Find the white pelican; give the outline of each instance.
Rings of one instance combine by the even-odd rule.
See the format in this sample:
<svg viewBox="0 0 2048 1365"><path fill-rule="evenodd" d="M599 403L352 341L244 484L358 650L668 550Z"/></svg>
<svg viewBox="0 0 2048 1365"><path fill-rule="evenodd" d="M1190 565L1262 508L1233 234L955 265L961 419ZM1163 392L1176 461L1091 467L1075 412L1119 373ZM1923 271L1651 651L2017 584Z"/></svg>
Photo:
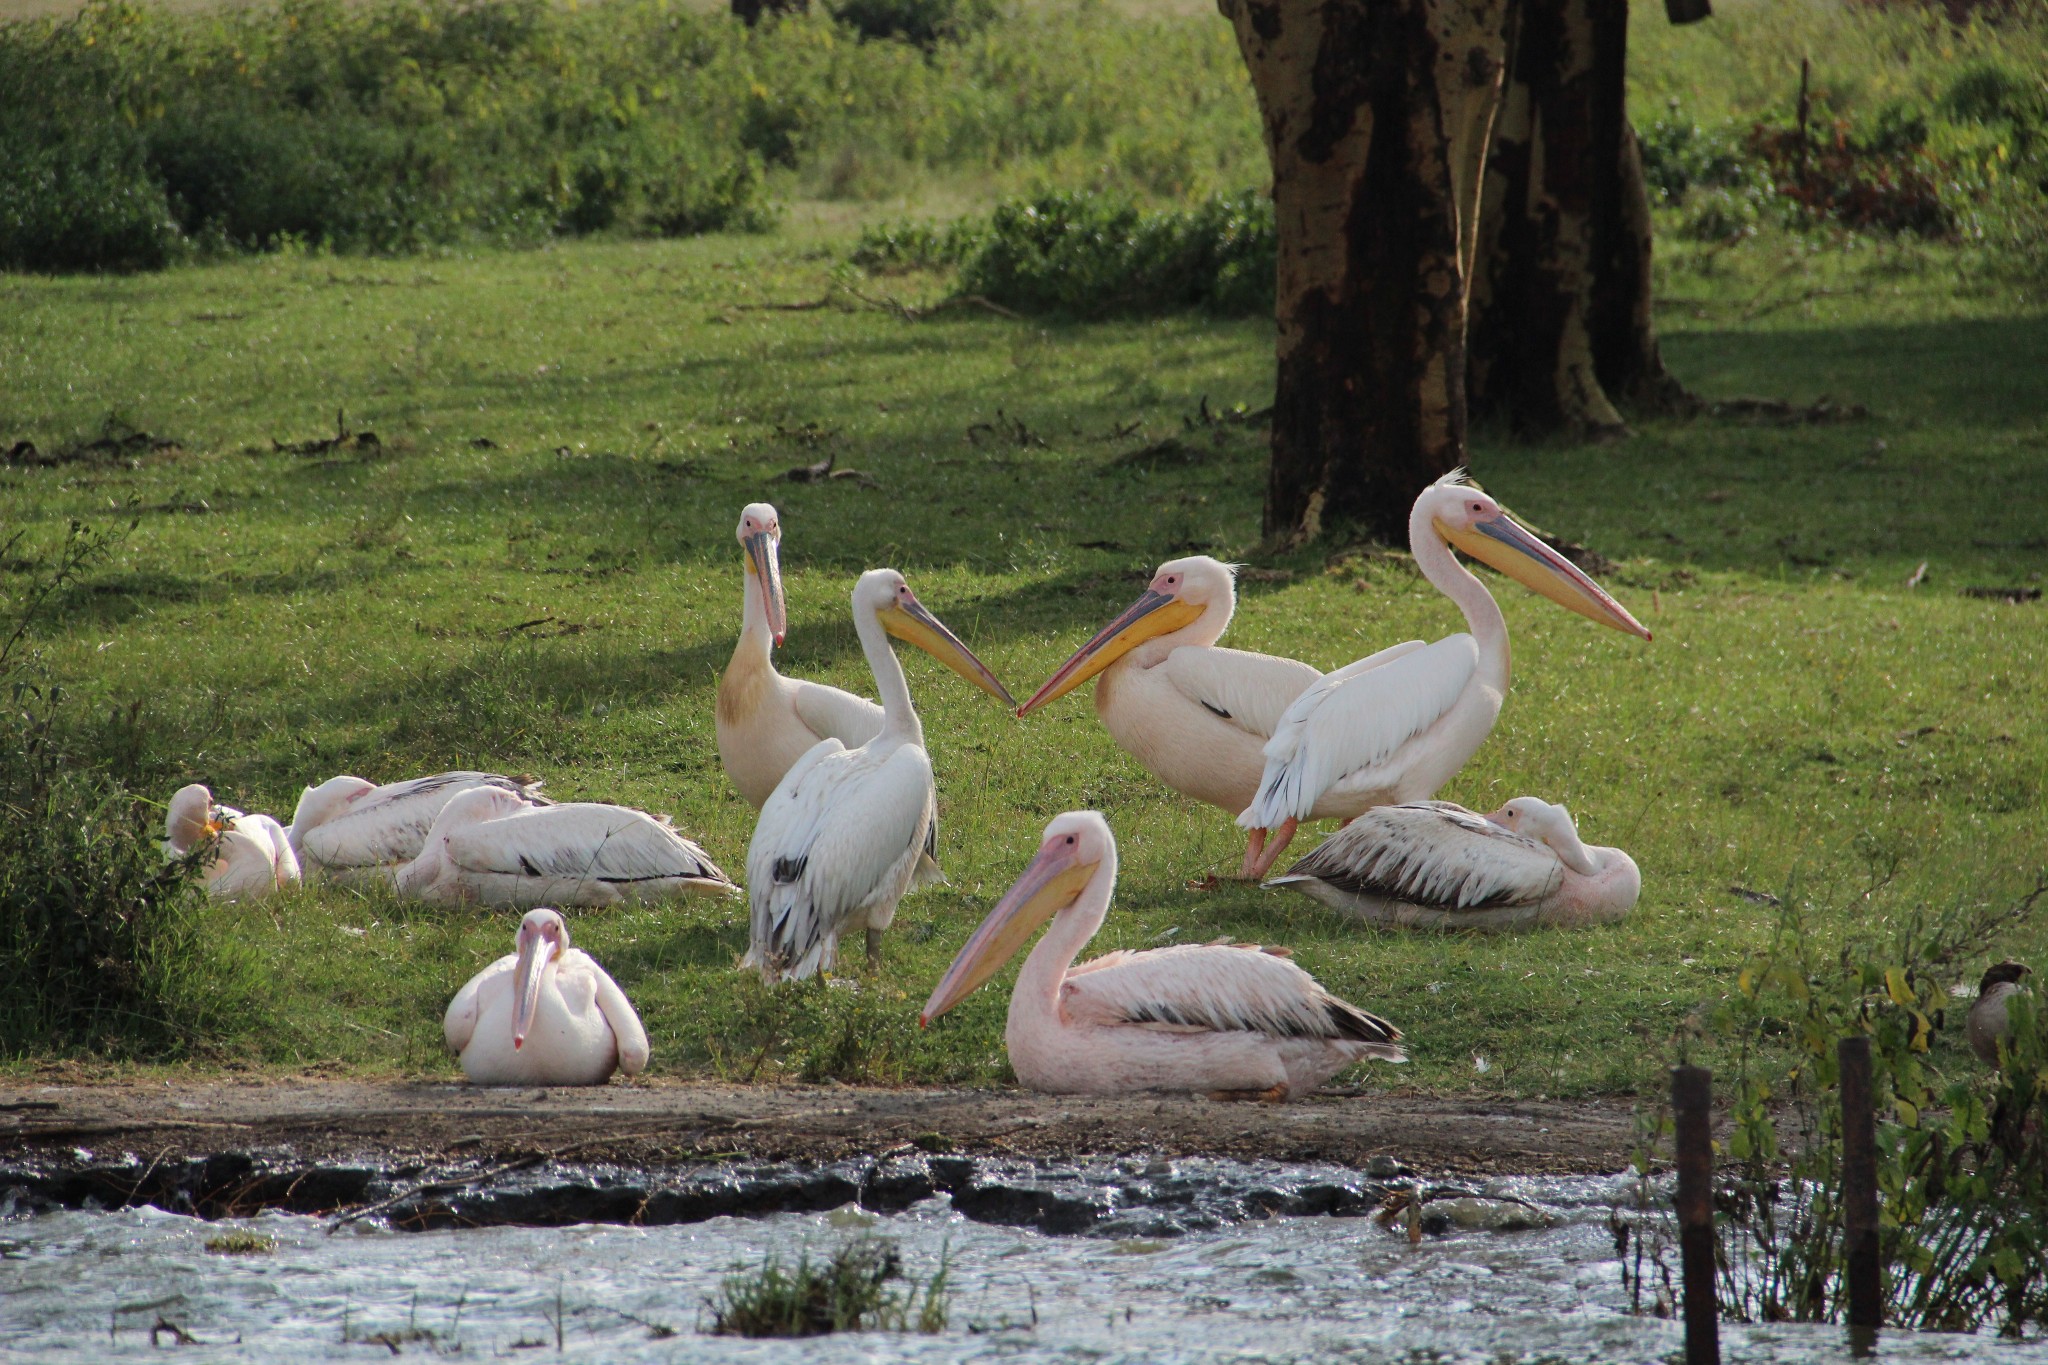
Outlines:
<svg viewBox="0 0 2048 1365"><path fill-rule="evenodd" d="M356 776L341 775L303 791L289 834L293 848L306 868L337 880L387 880L402 866L419 855L429 828L444 806L457 795L477 787L493 787L516 795L527 805L549 805L536 789L541 784L483 772L454 771L378 786Z"/></svg>
<svg viewBox="0 0 2048 1365"><path fill-rule="evenodd" d="M1999 1045L2011 1036L2010 999L2026 989L2020 982L2032 969L2015 961L2005 961L1988 968L1981 980L1979 996L1968 1011L1966 1028L1969 1044L1978 1057L1988 1065L1999 1066Z"/></svg>
<svg viewBox="0 0 2048 1365"><path fill-rule="evenodd" d="M1288 706L1321 675L1315 667L1297 660L1216 647L1235 609L1234 568L1205 555L1164 562L1138 600L1068 659L1018 712L1022 717L1099 675L1094 697L1098 715L1116 743L1168 787L1237 815L1256 797L1266 746Z"/></svg>
<svg viewBox="0 0 2048 1365"><path fill-rule="evenodd" d="M738 890L697 844L678 833L666 819L618 805L577 802L532 806L514 791L486 785L461 793L448 802L430 828L419 856L395 873L395 888L402 894L442 904L473 903L522 909L546 903L600 908L629 900L646 901L684 893L728 896Z"/></svg>
<svg viewBox="0 0 2048 1365"><path fill-rule="evenodd" d="M557 910L539 907L525 914L516 937L516 953L500 958L469 980L455 996L444 1017L444 1034L470 1080L481 1085L601 1085L616 1068L631 1077L645 1069L650 1053L648 1038L634 1008L612 978L587 953L571 948L568 926Z"/></svg>
<svg viewBox="0 0 2048 1365"><path fill-rule="evenodd" d="M284 828L269 815L244 813L213 802L209 787L194 783L177 790L167 807L165 853L171 857L182 857L211 835L218 838L215 854L204 870L208 894L220 900L259 899L301 879L301 869Z"/></svg>
<svg viewBox="0 0 2048 1365"><path fill-rule="evenodd" d="M1639 898L1641 878L1635 862L1620 849L1584 846L1566 807L1520 796L1487 816L1450 802L1429 801L1371 808L1267 885L1290 886L1334 907L1378 924L1403 927L1497 929L1553 925L1569 927L1612 922L1625 916Z"/></svg>
<svg viewBox="0 0 2048 1365"><path fill-rule="evenodd" d="M909 640L994 694L1008 695L982 662L920 603L895 569L875 569L863 574L851 594L856 630L882 696L885 724L875 738L854 749L831 737L813 746L786 774L762 808L746 862L751 912L750 947L740 965L757 967L768 981L804 978L834 967L841 935L864 927L869 961L878 957L880 939L935 836L936 805L931 765L902 668L888 642L889 635Z"/></svg>
<svg viewBox="0 0 2048 1365"><path fill-rule="evenodd" d="M1431 583L1460 607L1471 630L1426 645L1420 640L1400 643L1322 677L1290 704L1267 747L1258 794L1237 819L1253 836L1246 874L1263 876L1278 858L1301 820L1356 815L1368 808L1428 799L1473 755L1493 728L1510 682L1510 649L1504 618L1486 587L1451 553L1452 544L1556 602L1602 624L1649 640L1650 632L1583 572L1508 516L1494 499L1466 483L1458 470L1422 492L1410 514L1409 533L1415 565Z"/></svg>
<svg viewBox="0 0 2048 1365"><path fill-rule="evenodd" d="M1281 1100L1310 1090L1364 1056L1405 1062L1400 1032L1387 1022L1332 996L1280 949L1222 943L1112 952L1075 968L1073 959L1100 928L1111 899L1118 865L1114 836L1099 812L1061 814L1048 825L1036 857L967 942L934 991L919 1020L927 1025L995 973L1048 917L1053 923L1020 970L1009 1008L1006 1038L1011 1063L1023 1086L1053 1093L1126 1093L1137 1090L1197 1091L1220 1097Z"/></svg>

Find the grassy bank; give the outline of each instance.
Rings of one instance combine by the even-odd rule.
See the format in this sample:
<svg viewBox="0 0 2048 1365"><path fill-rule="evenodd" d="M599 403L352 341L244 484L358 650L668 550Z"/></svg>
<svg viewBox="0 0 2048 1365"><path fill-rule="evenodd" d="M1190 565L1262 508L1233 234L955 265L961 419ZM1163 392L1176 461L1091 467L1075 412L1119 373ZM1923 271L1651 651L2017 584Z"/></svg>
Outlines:
<svg viewBox="0 0 2048 1365"><path fill-rule="evenodd" d="M300 786L346 770L381 779L461 764L543 774L552 792L667 809L730 870L741 866L752 814L723 781L711 740L712 689L738 623L737 508L764 496L783 509L792 618L785 671L864 687L844 597L858 569L893 563L1013 687L1032 687L1174 553L1255 557L1263 429L1202 416L1268 401L1270 327L1192 317L1064 327L954 311L917 323L871 308L768 309L822 298L847 240L795 232L381 262L290 255L145 278L0 278L0 450L26 438L58 464L0 469L0 520L28 533L8 572L73 518L138 526L31 643L88 715L140 702L113 762L154 792L200 778L233 804L288 815ZM1770 938L1776 913L1739 889L1807 902L1814 934L1883 936L1923 911L2009 901L2048 857L2047 607L1963 596L1964 587L2039 586L2047 560L2037 516L2048 500L2048 322L2039 303L1963 280L1952 252L1915 246L1822 251L1770 238L1666 253L1661 316L1674 369L1701 392L1868 405L1867 417L1779 426L1741 415L1648 425L1621 446L1519 448L1482 440L1475 471L1523 515L1621 561L1609 582L1658 634L1648 646L1597 630L1508 584L1497 587L1517 646L1515 688L1492 739L1443 795L1482 808L1524 792L1570 802L1589 841L1625 846L1645 869L1643 904L1616 928L1502 939L1367 934L1298 896L1185 885L1236 860L1228 817L1172 798L1113 747L1081 698L1019 723L919 656L907 662L939 772L948 888L906 901L877 976L771 995L730 966L746 941L743 906L697 903L579 917L574 930L639 1003L664 1075L943 1081L1000 1079L1003 992L989 989L924 1034L914 1016L932 982L1059 809L1099 806L1120 834L1125 874L1101 948L1232 936L1291 944L1327 985L1408 1029L1416 1062L1366 1081L1535 1095L1630 1089L1655 1071L1664 1042ZM210 1054L234 1065L447 1075L438 1015L465 976L509 948L511 915L422 910L383 896L309 887L260 908L212 907L212 930L259 963L264 992ZM1228 642L1334 666L1394 640L1457 630L1456 614L1397 558L1319 551L1258 563ZM791 484L783 472L831 454L877 483ZM274 446L332 435L336 409L378 441L299 455ZM175 444L92 449L108 424ZM2026 924L1999 951L2040 955L2042 930ZM1937 1064L1967 1055L1944 1035Z"/></svg>

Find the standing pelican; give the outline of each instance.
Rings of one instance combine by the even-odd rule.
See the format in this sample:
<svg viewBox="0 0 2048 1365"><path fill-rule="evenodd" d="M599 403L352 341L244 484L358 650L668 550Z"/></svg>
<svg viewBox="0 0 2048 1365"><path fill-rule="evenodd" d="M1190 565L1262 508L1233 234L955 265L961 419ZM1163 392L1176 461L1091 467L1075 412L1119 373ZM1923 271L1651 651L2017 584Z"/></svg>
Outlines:
<svg viewBox="0 0 2048 1365"><path fill-rule="evenodd" d="M208 894L217 899L238 900L263 898L301 879L301 870L285 829L269 815L244 813L213 802L209 787L192 783L176 791L167 806L165 852L169 857L182 857L211 835L219 838L215 853L204 871Z"/></svg>
<svg viewBox="0 0 2048 1365"><path fill-rule="evenodd" d="M1612 922L1624 917L1640 896L1641 877L1635 862L1621 849L1583 845L1567 808L1530 797L1519 797L1484 817L1451 802L1429 801L1370 808L1269 884L1290 886L1343 911L1382 925L1450 929L1500 929L1553 925L1569 927Z"/></svg>
<svg viewBox="0 0 2048 1365"><path fill-rule="evenodd" d="M1363 1056L1406 1061L1394 1026L1329 994L1282 949L1222 943L1112 952L1075 968L1074 958L1102 925L1116 883L1117 855L1114 837L1099 812L1062 813L1049 824L1034 860L977 929L941 979L919 1018L922 1025L938 1017L995 973L1048 918L1053 923L1020 970L1009 1008L1006 1040L1012 1066L1024 1086L1045 1092L1121 1094L1139 1090L1204 1091L1216 1097L1280 1100L1309 1091Z"/></svg>
<svg viewBox="0 0 2048 1365"><path fill-rule="evenodd" d="M873 740L851 750L835 737L819 741L788 771L762 808L746 862L751 912L750 947L741 965L757 967L767 980L803 978L834 966L841 935L863 927L871 963L935 831L936 805L931 766L904 673L887 640L890 635L917 644L984 689L1014 705L1005 688L971 651L915 598L900 572L877 568L862 575L851 594L856 629L882 698L885 723Z"/></svg>
<svg viewBox="0 0 2048 1365"><path fill-rule="evenodd" d="M549 805L536 791L540 783L481 772L454 771L378 786L356 776L342 775L303 790L289 834L292 846L306 868L337 880L386 880L421 852L428 829L447 803L461 793L479 787L493 787L514 795L527 805Z"/></svg>
<svg viewBox="0 0 2048 1365"><path fill-rule="evenodd" d="M1507 515L1495 500L1465 482L1459 470L1425 489L1412 508L1408 531L1415 564L1431 583L1460 607L1471 630L1426 645L1418 640L1397 644L1318 679L1289 706L1265 751L1258 794L1237 819L1253 836L1245 873L1263 877L1284 850L1300 820L1355 815L1371 807L1429 799L1472 756L1493 728L1510 681L1510 647L1504 619L1488 589L1452 554L1452 544L1580 615L1647 640L1651 632L1584 573Z"/></svg>
<svg viewBox="0 0 2048 1365"><path fill-rule="evenodd" d="M1263 751L1288 706L1321 675L1313 666L1296 660L1216 647L1235 610L1234 569L1210 557L1197 556L1164 562L1138 600L1068 659L1018 712L1024 716L1098 675L1095 694L1096 711L1115 742L1168 787L1236 815L1255 799L1263 766Z"/></svg>
<svg viewBox="0 0 2048 1365"><path fill-rule="evenodd" d="M599 908L629 900L646 901L684 893L728 896L738 890L697 844L678 833L666 819L617 805L578 802L532 807L518 793L487 785L461 793L447 803L430 828L419 856L395 873L399 893L445 904L472 902L518 909L548 903Z"/></svg>
<svg viewBox="0 0 2048 1365"><path fill-rule="evenodd" d="M582 1086L602 1084L616 1068L631 1077L645 1069L650 1053L648 1038L634 1008L613 979L587 953L571 948L568 926L559 911L539 907L525 914L515 939L516 953L500 958L469 980L452 1000L444 1019L444 1036L472 1082L490 1085Z"/></svg>

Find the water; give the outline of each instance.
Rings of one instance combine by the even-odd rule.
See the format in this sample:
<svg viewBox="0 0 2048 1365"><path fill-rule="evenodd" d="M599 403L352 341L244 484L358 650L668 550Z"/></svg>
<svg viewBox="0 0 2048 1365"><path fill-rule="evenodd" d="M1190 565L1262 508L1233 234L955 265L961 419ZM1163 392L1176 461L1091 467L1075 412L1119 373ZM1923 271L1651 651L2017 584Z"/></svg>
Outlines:
<svg viewBox="0 0 2048 1365"><path fill-rule="evenodd" d="M0 1357L87 1361L158 1356L176 1340L161 1320L191 1339L170 1353L179 1361L363 1361L405 1356L640 1361L936 1362L1029 1359L1088 1361L1626 1362L1668 1359L1681 1345L1675 1324L1628 1316L1607 1210L1627 1189L1619 1179L1524 1179L1484 1187L1532 1200L1555 1220L1544 1229L1498 1233L1454 1227L1417 1245L1365 1218L1277 1217L1190 1228L1179 1235L1066 1237L966 1220L942 1194L886 1218L853 1208L645 1228L599 1225L405 1233L362 1223L330 1235L323 1220L279 1213L213 1223L148 1208L43 1213L0 1222ZM701 1336L706 1304L734 1267L829 1250L863 1233L894 1242L909 1277L923 1280L947 1257L953 1284L950 1328L940 1337L857 1334L794 1344ZM1849 1359L1839 1329L1724 1327L1726 1360L1801 1363ZM2048 1365L2048 1346L2007 1346L1987 1338L1887 1334L1877 1358L1896 1361L1993 1360ZM207 1240L238 1229L276 1238L272 1252L234 1256L207 1252Z"/></svg>

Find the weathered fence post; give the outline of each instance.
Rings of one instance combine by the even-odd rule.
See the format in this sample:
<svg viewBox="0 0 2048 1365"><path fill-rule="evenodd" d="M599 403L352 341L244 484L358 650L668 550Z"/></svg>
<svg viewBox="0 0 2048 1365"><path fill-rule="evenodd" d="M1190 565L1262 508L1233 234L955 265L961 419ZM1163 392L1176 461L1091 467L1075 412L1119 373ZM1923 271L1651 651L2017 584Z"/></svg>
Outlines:
<svg viewBox="0 0 2048 1365"><path fill-rule="evenodd" d="M1847 1320L1853 1334L1872 1333L1882 1324L1882 1309L1871 1049L1868 1036L1856 1035L1839 1041L1838 1056L1843 1125L1843 1169L1842 1190L1846 1258ZM1870 1337L1861 1342L1867 1348Z"/></svg>
<svg viewBox="0 0 2048 1365"><path fill-rule="evenodd" d="M1677 1194L1676 1207L1679 1221L1686 1365L1719 1365L1711 1128L1711 1072L1703 1067L1681 1066L1672 1069L1672 1100L1676 1131Z"/></svg>

